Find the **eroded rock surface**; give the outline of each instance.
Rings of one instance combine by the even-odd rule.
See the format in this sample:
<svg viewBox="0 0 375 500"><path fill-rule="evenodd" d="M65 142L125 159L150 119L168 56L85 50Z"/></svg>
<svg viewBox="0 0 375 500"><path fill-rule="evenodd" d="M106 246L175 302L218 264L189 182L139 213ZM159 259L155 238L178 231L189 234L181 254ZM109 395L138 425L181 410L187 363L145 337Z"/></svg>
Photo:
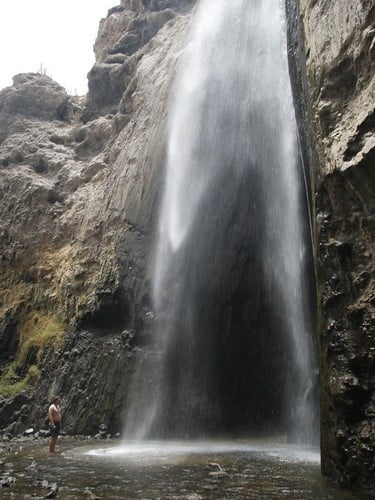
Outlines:
<svg viewBox="0 0 375 500"><path fill-rule="evenodd" d="M173 24L173 19L180 13L186 13L196 0L143 0L141 10L138 0L124 0L120 5L110 10L107 17L101 21L99 32L94 48L97 61L88 75L89 83L89 91L86 109L83 115L84 120L110 113L124 112L129 115L132 111L127 102L137 85L137 77L136 72L139 60L143 55L142 47L148 44L169 21Z"/></svg>
<svg viewBox="0 0 375 500"><path fill-rule="evenodd" d="M102 422L112 431L121 431L122 411L133 363L148 329L150 319L146 269L146 253L151 240L158 189L164 162L167 96L189 20L189 1L145 2L143 11L139 13L135 2L127 2L110 10L106 19L102 21L96 45L97 62L89 76L89 93L85 99L69 97L62 87L45 75L35 74L16 75L13 86L0 91L0 323L1 389L10 396L21 389L24 396L3 398L0 407L0 427L5 427L13 414L14 431L21 432L31 423L42 424L49 398L55 393L61 394L64 401L66 431L92 434ZM135 30L139 36L140 25L143 33L129 53L117 51L117 43Z"/></svg>
<svg viewBox="0 0 375 500"><path fill-rule="evenodd" d="M13 115L16 114L28 117L34 117L40 119L55 120L53 119L65 120L69 98L64 88L45 75L29 73L27 74L18 74L13 79L13 86L9 87L1 91L0 100L0 113Z"/></svg>
<svg viewBox="0 0 375 500"><path fill-rule="evenodd" d="M374 389L375 381L374 363L375 359L375 261L374 257L375 217L375 109L375 8L372 1L348 1L300 0L307 64L307 75L316 129L319 164L314 174L316 219L318 282L321 312L322 394L322 465L324 473L339 480L344 484L357 484L374 489L375 401Z"/></svg>

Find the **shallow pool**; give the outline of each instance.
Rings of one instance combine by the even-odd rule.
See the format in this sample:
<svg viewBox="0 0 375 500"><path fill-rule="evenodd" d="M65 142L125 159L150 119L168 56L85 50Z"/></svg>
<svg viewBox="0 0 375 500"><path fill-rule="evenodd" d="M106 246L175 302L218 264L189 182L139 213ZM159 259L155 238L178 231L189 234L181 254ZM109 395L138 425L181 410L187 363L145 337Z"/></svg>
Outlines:
<svg viewBox="0 0 375 500"><path fill-rule="evenodd" d="M29 446L6 454L2 473L15 478L15 482L0 491L3 498L42 498L49 492L48 487L57 482L58 488L57 498L68 499L88 498L92 495L105 499L226 499L335 499L339 500L367 498L359 493L343 490L320 475L319 453L317 449L292 446L281 442L245 440L233 441L193 441L163 442L153 441L141 443L129 442L114 447L114 442L80 441L61 439L60 444L61 454L51 456L47 450L47 445Z"/></svg>

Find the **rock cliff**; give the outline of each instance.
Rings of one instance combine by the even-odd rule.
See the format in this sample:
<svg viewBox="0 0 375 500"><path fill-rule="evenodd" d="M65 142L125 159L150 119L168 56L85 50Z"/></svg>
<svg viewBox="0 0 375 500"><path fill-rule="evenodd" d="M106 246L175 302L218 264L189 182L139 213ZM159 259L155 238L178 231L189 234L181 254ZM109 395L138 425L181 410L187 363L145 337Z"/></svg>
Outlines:
<svg viewBox="0 0 375 500"><path fill-rule="evenodd" d="M94 433L102 422L113 432L120 431L129 382L136 360L144 358L153 320L148 289L147 259L152 243L165 154L166 112L173 76L195 0L144 0L141 11L137 0L122 0L101 22L95 46L96 63L89 74L89 92L85 98L73 98L47 76L38 74L16 75L13 86L0 92L0 387L0 426L11 432L20 432L32 422L41 425L49 399L56 392L64 397L65 430L74 433ZM346 484L374 487L373 457L375 436L374 363L375 300L374 293L374 106L375 10L370 0L298 0L307 72L304 88L311 104L310 143L317 147L317 161L312 162L312 187L319 307L319 330L321 345L322 428L322 472ZM306 122L308 115L306 103L300 105Z"/></svg>
<svg viewBox="0 0 375 500"><path fill-rule="evenodd" d="M375 329L375 261L374 257L375 203L375 114L374 110L375 94L374 76L375 72L375 8L372 1L350 1L300 0L301 23L305 44L308 90L315 130L318 160L313 170L316 246L316 257L320 311L321 371L322 472L347 485L357 484L366 487L374 488L375 401L374 397L375 375L374 369L375 353L374 339Z"/></svg>
<svg viewBox="0 0 375 500"><path fill-rule="evenodd" d="M27 422L42 423L47 403L53 393L61 393L64 399L66 431L80 433L93 433L103 421L113 430L121 430L121 413L129 382L129 372L145 336L150 319L145 256L151 237L165 149L166 111L170 85L188 21L192 2L168 0L143 1L144 9L139 13L138 2L125 1L111 10L101 24L95 47L97 61L89 75L89 91L86 98L72 98L48 76L37 74L23 74L15 76L13 86L0 91L0 256L0 344L1 368L0 387L3 397L0 408L1 427L8 421L12 432L22 431Z"/></svg>

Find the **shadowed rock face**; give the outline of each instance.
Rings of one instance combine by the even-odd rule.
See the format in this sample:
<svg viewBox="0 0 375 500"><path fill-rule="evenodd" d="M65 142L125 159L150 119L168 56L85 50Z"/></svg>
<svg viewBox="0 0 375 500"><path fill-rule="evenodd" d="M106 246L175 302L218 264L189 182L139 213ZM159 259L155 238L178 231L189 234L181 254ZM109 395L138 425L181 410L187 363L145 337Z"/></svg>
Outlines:
<svg viewBox="0 0 375 500"><path fill-rule="evenodd" d="M313 172L314 182L316 249L320 309L322 432L322 473L340 480L343 484L357 484L374 489L375 402L374 397L375 375L374 371L375 289L374 231L375 227L375 175L374 171L375 149L374 77L375 61L375 9L372 2L328 2L321 0L299 0L305 40L308 85L315 125L319 160Z"/></svg>

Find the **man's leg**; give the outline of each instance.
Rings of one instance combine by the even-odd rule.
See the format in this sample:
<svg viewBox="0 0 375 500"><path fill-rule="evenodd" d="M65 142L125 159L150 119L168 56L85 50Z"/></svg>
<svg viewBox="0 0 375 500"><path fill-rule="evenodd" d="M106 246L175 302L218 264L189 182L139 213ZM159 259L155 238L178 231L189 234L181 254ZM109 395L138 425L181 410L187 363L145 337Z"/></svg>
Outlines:
<svg viewBox="0 0 375 500"><path fill-rule="evenodd" d="M49 450L51 453L55 452L55 448L57 440L57 437L55 436L51 436Z"/></svg>

